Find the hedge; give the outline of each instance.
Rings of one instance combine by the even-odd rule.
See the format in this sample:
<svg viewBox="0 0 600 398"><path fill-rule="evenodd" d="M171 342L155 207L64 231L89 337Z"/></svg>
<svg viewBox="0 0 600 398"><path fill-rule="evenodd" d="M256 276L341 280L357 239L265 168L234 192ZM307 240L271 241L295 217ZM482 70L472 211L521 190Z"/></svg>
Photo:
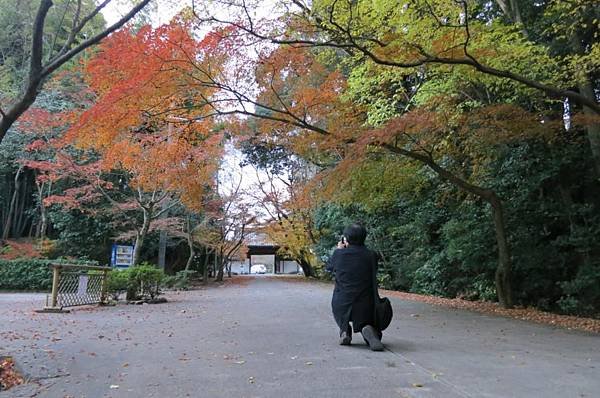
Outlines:
<svg viewBox="0 0 600 398"><path fill-rule="evenodd" d="M18 259L16 260L0 260L0 290L50 291L52 283L52 269L51 265L61 261L60 260L38 259ZM75 261L69 260L68 263L85 264L90 264L89 262Z"/></svg>

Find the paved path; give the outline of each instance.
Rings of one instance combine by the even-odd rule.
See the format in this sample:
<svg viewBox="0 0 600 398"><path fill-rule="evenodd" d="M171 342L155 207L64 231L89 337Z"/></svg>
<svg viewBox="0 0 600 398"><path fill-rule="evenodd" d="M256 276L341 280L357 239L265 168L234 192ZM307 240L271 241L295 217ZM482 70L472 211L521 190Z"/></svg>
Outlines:
<svg viewBox="0 0 600 398"><path fill-rule="evenodd" d="M0 394L1 398L16 396L98 398L111 397L228 397L268 398L343 397L444 397L600 397L600 336L587 334L408 301L393 300L395 319L383 338L387 351L371 353L357 334L351 347L338 346L336 328L329 311L331 285L246 276L246 283L170 295L170 304L79 309L69 314L36 314L31 311L43 305L43 295L0 295L0 354L10 352L24 370L39 381Z"/></svg>

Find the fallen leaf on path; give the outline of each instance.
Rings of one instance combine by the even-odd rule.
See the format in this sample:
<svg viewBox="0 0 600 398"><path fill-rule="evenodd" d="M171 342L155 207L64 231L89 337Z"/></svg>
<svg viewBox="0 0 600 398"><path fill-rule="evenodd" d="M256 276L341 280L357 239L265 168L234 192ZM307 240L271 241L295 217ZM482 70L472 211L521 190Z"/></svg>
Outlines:
<svg viewBox="0 0 600 398"><path fill-rule="evenodd" d="M12 358L3 358L0 362L0 391L6 390L14 386L24 383L24 379L14 368L14 363Z"/></svg>

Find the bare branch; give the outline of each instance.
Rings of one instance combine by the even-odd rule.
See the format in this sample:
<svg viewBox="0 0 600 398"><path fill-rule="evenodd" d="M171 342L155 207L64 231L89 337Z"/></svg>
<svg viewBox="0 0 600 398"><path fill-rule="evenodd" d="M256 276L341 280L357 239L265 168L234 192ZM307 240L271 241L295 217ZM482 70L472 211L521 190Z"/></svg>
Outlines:
<svg viewBox="0 0 600 398"><path fill-rule="evenodd" d="M178 200L176 200L171 203L171 204L157 212L155 216L151 217L153 218L157 218L161 216L163 214L167 212L174 207L180 204L181 202Z"/></svg>
<svg viewBox="0 0 600 398"><path fill-rule="evenodd" d="M95 186L98 190L116 209L123 215L127 218L131 217L130 216L126 211L126 210L122 208L120 203L119 203L106 192L102 186L101 181L99 176L97 176L97 180Z"/></svg>
<svg viewBox="0 0 600 398"><path fill-rule="evenodd" d="M142 0L139 4L132 8L128 13L115 23L103 31L73 48L61 54L53 59L49 64L45 66L41 72L40 77L46 77L74 56L89 47L96 44L113 32L120 28L124 25L132 18L151 1L149 0ZM92 13L82 20L82 24L85 20L86 23L98 13L110 0L104 0ZM80 23L76 29L80 30L85 26Z"/></svg>
<svg viewBox="0 0 600 398"><path fill-rule="evenodd" d="M31 48L31 54L29 74L29 84L35 83L39 82L42 68L43 39L44 27L44 23L48 12L53 4L51 0L42 0L38 9L34 23Z"/></svg>
<svg viewBox="0 0 600 398"><path fill-rule="evenodd" d="M79 21L81 10L82 0L77 0L77 6L75 14L74 14L70 33L63 47L59 52L59 55L63 53L71 46L74 41L77 34L81 29L77 30L77 25ZM66 8L65 11L66 13Z"/></svg>
<svg viewBox="0 0 600 398"><path fill-rule="evenodd" d="M65 5L61 18L61 19L57 27L56 32L53 39L52 44L50 47L48 55L47 60L51 60L53 52L56 46L56 43L60 32L67 14L71 0L68 0ZM81 0L78 0L77 12L77 16L78 15L81 4Z"/></svg>

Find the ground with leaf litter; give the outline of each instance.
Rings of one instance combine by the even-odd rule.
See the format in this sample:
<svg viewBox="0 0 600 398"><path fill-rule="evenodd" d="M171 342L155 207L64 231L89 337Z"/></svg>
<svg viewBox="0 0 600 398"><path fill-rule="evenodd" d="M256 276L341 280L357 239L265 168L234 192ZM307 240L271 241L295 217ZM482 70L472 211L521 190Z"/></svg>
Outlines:
<svg viewBox="0 0 600 398"><path fill-rule="evenodd" d="M511 309L502 308L498 303L466 300L458 298L454 299L396 291L380 289L380 294L383 296L398 298L404 300L417 301L433 305L442 306L448 308L475 311L481 313L501 316L565 328L571 330L577 330L595 333L600 333L600 319L556 314L542 311L534 308L525 308L519 307ZM308 283L315 283L304 278L300 279L294 277L282 276L291 282Z"/></svg>
<svg viewBox="0 0 600 398"><path fill-rule="evenodd" d="M170 293L168 304L152 305L78 308L67 314L38 314L33 311L44 304L44 295L0 295L0 355L11 355L30 382L7 391L10 397L192 397L297 397L316 396L349 398L371 396L394 397L513 397L517 396L572 397L595 397L600 388L600 345L597 335L485 314L445 308L421 302L391 297L395 315L392 325L384 333L385 352L371 352L358 335L354 335L353 346L337 346L337 330L330 313L331 285L320 283L298 283L288 279L239 276L223 284L186 292Z"/></svg>

